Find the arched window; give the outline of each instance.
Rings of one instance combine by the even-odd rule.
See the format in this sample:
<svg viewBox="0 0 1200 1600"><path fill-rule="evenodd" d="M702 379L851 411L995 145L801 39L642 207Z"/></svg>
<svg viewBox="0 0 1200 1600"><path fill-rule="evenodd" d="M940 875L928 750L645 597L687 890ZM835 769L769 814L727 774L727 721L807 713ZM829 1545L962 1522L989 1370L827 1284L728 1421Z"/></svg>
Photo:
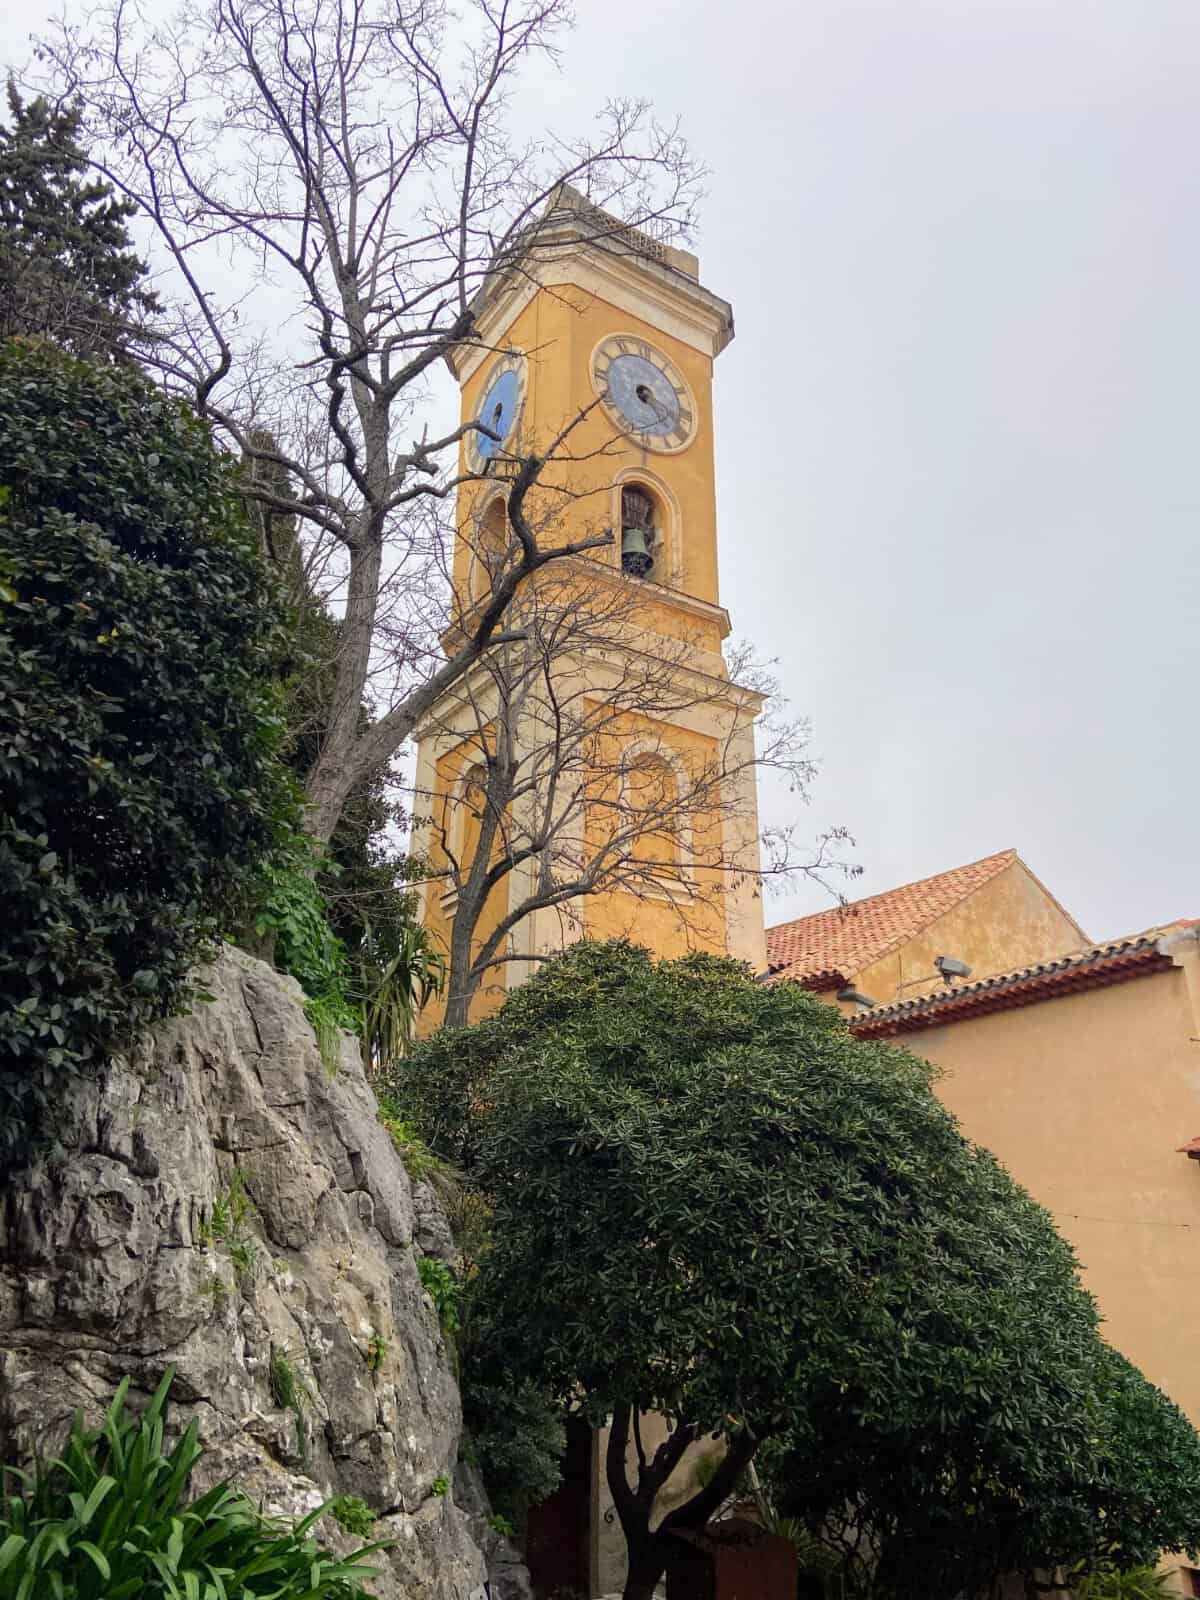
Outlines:
<svg viewBox="0 0 1200 1600"><path fill-rule="evenodd" d="M503 567L508 546L507 509L503 498L495 497L474 524L470 584L471 600L475 602L485 598L491 591Z"/></svg>
<svg viewBox="0 0 1200 1600"><path fill-rule="evenodd" d="M642 483L630 482L621 487L621 560L623 570L632 577L646 578L653 572L662 547L662 519L656 499Z"/></svg>
<svg viewBox="0 0 1200 1600"><path fill-rule="evenodd" d="M627 770L624 789L630 829L636 830L628 852L634 861L653 873L657 868L676 870L679 865L679 783L670 762L656 752L644 751L634 757Z"/></svg>

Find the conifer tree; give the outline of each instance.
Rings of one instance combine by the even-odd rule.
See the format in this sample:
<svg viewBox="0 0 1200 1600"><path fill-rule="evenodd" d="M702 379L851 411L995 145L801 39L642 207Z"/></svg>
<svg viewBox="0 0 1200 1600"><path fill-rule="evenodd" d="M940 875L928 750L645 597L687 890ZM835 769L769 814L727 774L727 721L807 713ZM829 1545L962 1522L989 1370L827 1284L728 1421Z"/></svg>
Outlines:
<svg viewBox="0 0 1200 1600"><path fill-rule="evenodd" d="M158 299L142 285L147 267L132 249L126 225L137 206L117 197L109 184L89 175L87 156L79 141L81 118L79 107L54 104L42 96L25 103L10 80L8 90L9 125L0 129L0 337L44 336L82 356L124 358L144 334L144 323L158 308Z"/></svg>

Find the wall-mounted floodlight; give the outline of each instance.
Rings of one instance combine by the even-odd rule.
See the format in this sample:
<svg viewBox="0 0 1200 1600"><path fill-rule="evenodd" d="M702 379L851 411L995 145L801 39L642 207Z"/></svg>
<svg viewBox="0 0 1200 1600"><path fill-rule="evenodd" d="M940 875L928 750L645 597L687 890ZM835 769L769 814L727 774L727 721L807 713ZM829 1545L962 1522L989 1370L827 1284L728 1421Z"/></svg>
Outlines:
<svg viewBox="0 0 1200 1600"><path fill-rule="evenodd" d="M968 978L971 974L972 968L960 959L945 955L939 955L934 959L934 964L943 978L950 982L957 978Z"/></svg>
<svg viewBox="0 0 1200 1600"><path fill-rule="evenodd" d="M873 998L851 987L847 987L837 992L836 997L838 1001L852 1003L866 1009L872 1009L878 1004Z"/></svg>

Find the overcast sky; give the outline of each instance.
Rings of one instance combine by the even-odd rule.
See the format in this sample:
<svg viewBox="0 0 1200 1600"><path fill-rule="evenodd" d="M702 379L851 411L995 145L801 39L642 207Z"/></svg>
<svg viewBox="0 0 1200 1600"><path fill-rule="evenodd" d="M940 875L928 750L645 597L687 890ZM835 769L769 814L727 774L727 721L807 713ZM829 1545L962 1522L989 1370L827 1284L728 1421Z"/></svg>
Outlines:
<svg viewBox="0 0 1200 1600"><path fill-rule="evenodd" d="M793 703L811 715L822 769L807 817L852 828L865 871L860 892L875 892L1013 845L1095 938L1200 913L1200 855L1194 830L1200 779L1196 670L1200 591L1200 418L1200 10L1193 0L943 0L819 0L799 5L587 0L548 116L607 93L644 94L678 112L713 173L697 245L705 283L734 302L738 338L717 364L716 399L722 594L738 630L776 658ZM820 906L812 891L768 903L769 922Z"/></svg>
<svg viewBox="0 0 1200 1600"><path fill-rule="evenodd" d="M1200 856L1193 833L1200 774L1195 672L1200 598L1200 454L1195 445L1200 332L1200 16L1195 0L969 0L817 0L800 6L673 0L582 0L560 73L539 73L527 101L548 124L571 128L607 96L644 95L676 114L713 173L696 243L704 282L734 303L738 338L717 364L716 398L722 591L736 630L773 658L795 708L811 716L822 768L804 824L849 826L865 873L853 894L876 892L1012 845L1096 938L1200 912ZM2 55L19 62L41 2L0 23ZM770 900L768 922L827 904L817 890ZM784 798L767 794L763 809L778 819Z"/></svg>

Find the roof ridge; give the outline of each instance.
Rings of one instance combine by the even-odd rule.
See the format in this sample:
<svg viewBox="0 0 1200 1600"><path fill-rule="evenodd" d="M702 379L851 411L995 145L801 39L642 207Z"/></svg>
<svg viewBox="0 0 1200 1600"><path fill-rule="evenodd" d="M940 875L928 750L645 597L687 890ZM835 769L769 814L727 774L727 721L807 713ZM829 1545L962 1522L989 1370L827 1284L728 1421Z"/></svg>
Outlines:
<svg viewBox="0 0 1200 1600"><path fill-rule="evenodd" d="M841 983L850 981L853 975L894 952L919 933L923 933L1002 874L1022 864L1017 850L1010 848L852 902L844 902L765 930L770 975L807 981L810 976L839 974Z"/></svg>
<svg viewBox="0 0 1200 1600"><path fill-rule="evenodd" d="M1014 846L970 862L869 895L855 901L842 902L839 906L831 907L774 925L766 930L768 934L819 917L827 916L834 912L851 910L868 905L872 902L893 897L995 862L995 870L999 872L1002 862L1006 865L1021 858ZM971 885L971 892L981 885Z"/></svg>
<svg viewBox="0 0 1200 1600"><path fill-rule="evenodd" d="M1054 978L1080 972L1123 957L1122 966L1127 966L1129 957L1139 953L1139 959L1160 956L1167 965L1171 957L1159 947L1166 936L1187 923L1175 922L1157 925L1137 933L1076 947L1058 956L934 991L928 994L871 1008L851 1019L851 1028L871 1032L940 1010L960 1001L975 1001L976 1005L965 1009L980 1010L990 994L1011 989L1023 984L1048 986Z"/></svg>

